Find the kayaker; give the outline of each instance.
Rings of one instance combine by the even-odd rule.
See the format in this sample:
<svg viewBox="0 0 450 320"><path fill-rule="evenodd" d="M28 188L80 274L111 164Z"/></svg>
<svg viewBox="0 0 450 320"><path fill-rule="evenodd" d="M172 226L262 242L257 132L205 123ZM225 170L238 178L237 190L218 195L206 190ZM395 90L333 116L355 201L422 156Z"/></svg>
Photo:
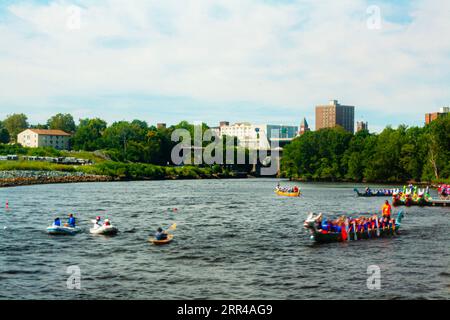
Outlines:
<svg viewBox="0 0 450 320"><path fill-rule="evenodd" d="M166 240L168 236L166 232L160 227L157 230L157 231L155 235L155 239L159 241L164 240Z"/></svg>
<svg viewBox="0 0 450 320"><path fill-rule="evenodd" d="M76 221L73 215L74 214L69 214L68 225L69 227L74 228L75 228L76 225Z"/></svg>
<svg viewBox="0 0 450 320"><path fill-rule="evenodd" d="M54 221L53 226L58 227L62 226L61 225L61 221L59 217L57 217Z"/></svg>

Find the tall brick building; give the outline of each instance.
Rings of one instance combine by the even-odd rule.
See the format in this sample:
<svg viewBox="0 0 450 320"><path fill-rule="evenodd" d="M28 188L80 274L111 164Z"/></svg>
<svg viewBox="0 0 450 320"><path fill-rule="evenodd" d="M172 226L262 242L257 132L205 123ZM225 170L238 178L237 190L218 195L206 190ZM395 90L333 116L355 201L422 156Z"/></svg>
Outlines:
<svg viewBox="0 0 450 320"><path fill-rule="evenodd" d="M316 131L325 128L332 128L338 126L342 127L349 132L354 133L354 120L355 106L350 106L340 105L337 100L331 100L328 105L320 105L316 107Z"/></svg>
<svg viewBox="0 0 450 320"><path fill-rule="evenodd" d="M435 120L439 117L448 114L450 111L450 107L444 107L440 109L440 112L430 113L425 114L425 123L428 124Z"/></svg>

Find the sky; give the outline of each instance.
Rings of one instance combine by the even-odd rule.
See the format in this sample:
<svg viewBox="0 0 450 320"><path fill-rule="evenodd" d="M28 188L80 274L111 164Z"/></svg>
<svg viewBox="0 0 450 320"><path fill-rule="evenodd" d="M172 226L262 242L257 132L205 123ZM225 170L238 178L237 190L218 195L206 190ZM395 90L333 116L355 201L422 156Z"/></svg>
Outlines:
<svg viewBox="0 0 450 320"><path fill-rule="evenodd" d="M142 119L151 124L162 122L173 124L182 120L202 121L215 126L220 121L299 125L304 116L314 129L314 107L334 99L343 104L356 106L355 120L368 121L371 131L379 131L387 125L423 125L425 113L450 105L450 1L428 0L397 1L377 0L146 0L0 0L0 120L13 113L26 113L33 124L43 123L55 113L71 113L75 119L99 117L111 122L125 120Z"/></svg>

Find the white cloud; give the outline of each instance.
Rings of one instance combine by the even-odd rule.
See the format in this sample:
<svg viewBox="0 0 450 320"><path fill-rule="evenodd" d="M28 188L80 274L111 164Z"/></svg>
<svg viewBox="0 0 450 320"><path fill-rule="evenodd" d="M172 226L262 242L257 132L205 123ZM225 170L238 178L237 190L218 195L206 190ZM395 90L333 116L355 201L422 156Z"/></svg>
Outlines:
<svg viewBox="0 0 450 320"><path fill-rule="evenodd" d="M46 6L23 2L9 7L10 14L16 17L0 25L0 116L12 111L3 109L9 104L42 106L55 97L94 97L105 94L130 94L187 97L191 99L219 103L238 101L289 108L299 116L310 111L315 104L323 103L332 98L357 106L360 112L384 112L389 116L414 114L415 119L422 119L424 111L433 110L450 101L449 83L450 79L449 2L433 1L418 1L409 13L413 18L413 22L397 24L383 19L381 30L369 30L366 25L368 3L362 0L346 1L298 1L291 4L275 5L255 0L225 0L203 1L198 0L132 1L113 0L95 1L76 1L82 5L81 27L79 31L67 29L68 10L71 1L59 0ZM382 15L389 12L390 7L381 5ZM85 106L79 105L76 110L84 110Z"/></svg>

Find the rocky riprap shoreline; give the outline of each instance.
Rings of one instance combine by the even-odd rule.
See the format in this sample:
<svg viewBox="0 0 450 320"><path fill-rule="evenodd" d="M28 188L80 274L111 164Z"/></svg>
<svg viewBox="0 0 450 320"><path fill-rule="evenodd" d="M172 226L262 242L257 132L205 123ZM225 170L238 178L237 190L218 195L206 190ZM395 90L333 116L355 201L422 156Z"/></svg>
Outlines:
<svg viewBox="0 0 450 320"><path fill-rule="evenodd" d="M0 171L0 187L9 187L29 185L40 184L65 183L88 182L100 182L113 181L114 179L108 176L90 175L80 172L45 171Z"/></svg>

